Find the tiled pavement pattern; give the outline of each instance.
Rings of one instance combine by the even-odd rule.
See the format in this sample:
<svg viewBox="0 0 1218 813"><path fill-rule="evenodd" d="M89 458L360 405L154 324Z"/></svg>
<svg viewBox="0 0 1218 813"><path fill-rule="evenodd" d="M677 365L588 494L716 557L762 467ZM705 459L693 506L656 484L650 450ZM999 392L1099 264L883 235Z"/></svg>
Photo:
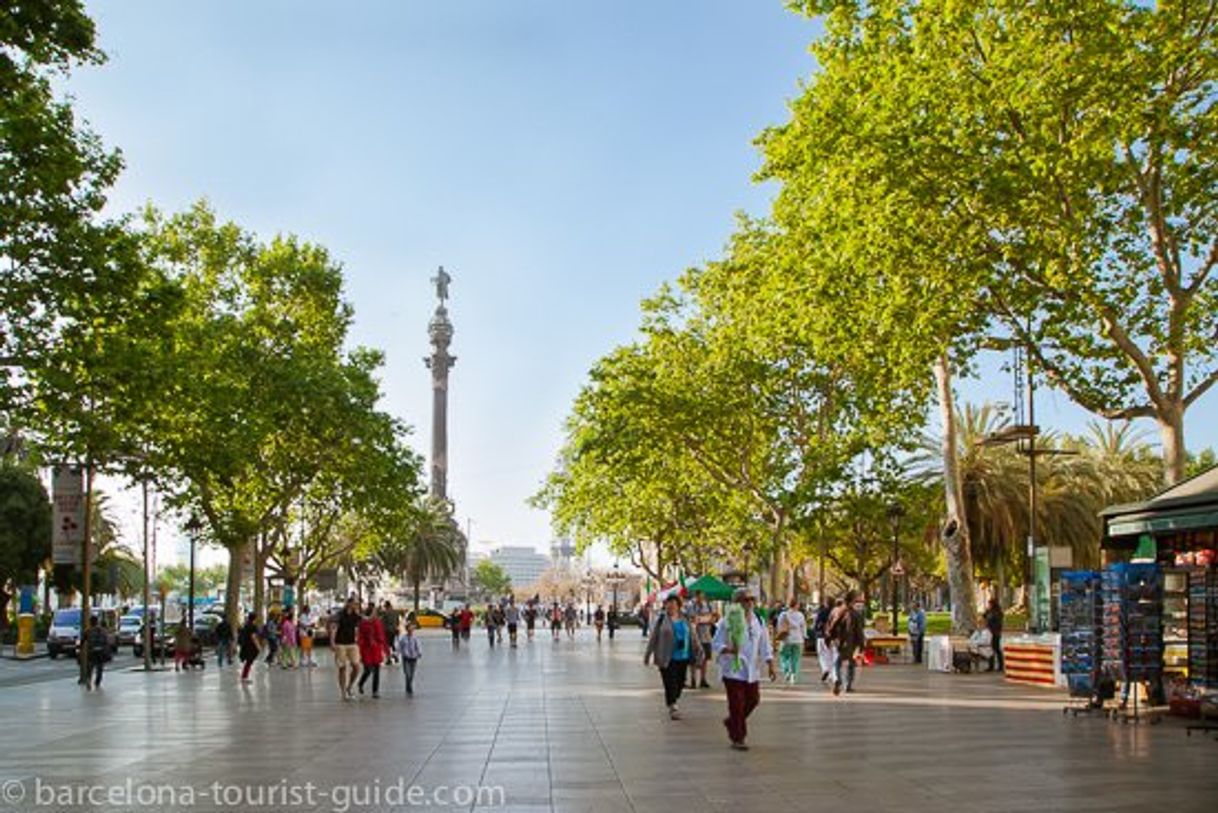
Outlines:
<svg viewBox="0 0 1218 813"><path fill-rule="evenodd" d="M490 650L481 636L454 653L446 638L428 634L415 698L405 699L399 671L386 672L382 699L340 703L326 650L321 669L293 673L259 667L251 687L240 687L231 668L184 675L114 672L100 693L84 693L70 680L0 688L0 783L19 779L20 791L4 783L0 810L166 809L147 807L35 805L35 776L47 786L133 783L205 788L211 784L387 788L401 780L430 790L443 785L502 786L507 810L532 811L935 811L1218 811L1218 744L1212 736L1187 738L1179 725L1132 726L1063 717L1059 692L1009 687L993 676L935 676L914 667L890 666L863 670L858 694L833 699L819 686L765 686L761 706L750 721L752 750L743 754L727 748L721 688L687 693L680 722L664 719L657 674L641 666L642 642L636 630L613 641L550 642L548 633L519 648ZM259 809L342 809L325 796L312 805L265 804ZM197 797L191 810L247 809ZM387 804L360 804L357 797L347 811L386 810Z"/></svg>

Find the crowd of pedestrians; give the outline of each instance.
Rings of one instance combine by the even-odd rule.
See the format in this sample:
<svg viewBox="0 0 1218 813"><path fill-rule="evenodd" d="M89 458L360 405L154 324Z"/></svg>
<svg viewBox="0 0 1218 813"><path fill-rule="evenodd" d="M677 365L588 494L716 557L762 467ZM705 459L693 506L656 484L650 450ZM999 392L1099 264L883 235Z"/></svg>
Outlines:
<svg viewBox="0 0 1218 813"><path fill-rule="evenodd" d="M748 588L736 589L721 618L700 591L686 603L676 592L665 596L661 612L644 632L650 636L644 653L644 664L654 664L659 671L668 718L681 719L679 702L685 689L708 688L707 674L711 663L716 665L726 693L727 715L723 721L732 749L747 750L748 718L760 702L760 681L764 675L791 685L798 684L805 648L814 644L821 682L834 696L854 692L858 666L866 644L862 596L852 589L837 599L827 599L807 613L797 600L770 608L765 617L756 610L756 598ZM909 615L909 633L919 663L927 616L916 602Z"/></svg>
<svg viewBox="0 0 1218 813"><path fill-rule="evenodd" d="M866 642L862 596L853 590L807 610L795 598L764 613L756 610L756 598L748 588L739 588L720 611L698 590L687 602L677 593L669 593L653 616L650 606L640 608L641 632L647 638L643 660L658 669L668 718L681 720L680 701L685 690L709 690L712 664L717 669L726 697L725 729L732 749L747 750L748 719L759 703L762 675L792 685L799 683L805 647L814 648L821 683L835 696L855 692L857 670ZM357 694L380 698L382 667L398 663L402 666L405 695L413 696L422 649L413 619L406 620L387 602L362 605L353 596L329 618L318 620L307 606L270 613L262 624L252 612L235 633L224 620L216 628L218 664L232 663L234 648L241 665L240 679L247 683L257 661L286 670L316 666L312 643L320 624L328 631L340 697L351 701ZM537 596L520 604L507 596L476 615L469 605L454 608L446 618L455 650L469 640L473 626L482 625L490 648L503 646L505 631L509 647L518 648L522 623L527 641L533 641L537 625L549 624L553 642L574 638L581 619L574 603L542 602ZM996 600L987 609L981 630L995 654L990 668L1002 669L1000 642L1003 614ZM916 600L909 609L907 628L915 662L921 663L927 616ZM594 627L598 643L607 629L611 640L620 624L617 606L598 606L583 619ZM100 684L104 658L95 658L96 684ZM89 644L101 635L90 630Z"/></svg>

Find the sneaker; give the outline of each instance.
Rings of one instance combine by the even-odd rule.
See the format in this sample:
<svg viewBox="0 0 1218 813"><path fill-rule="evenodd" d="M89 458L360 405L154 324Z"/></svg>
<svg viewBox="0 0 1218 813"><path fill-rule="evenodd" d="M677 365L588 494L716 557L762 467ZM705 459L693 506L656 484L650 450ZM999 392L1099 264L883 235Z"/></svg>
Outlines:
<svg viewBox="0 0 1218 813"><path fill-rule="evenodd" d="M380 696L378 692L373 692L371 696L374 699L379 699Z"/></svg>
<svg viewBox="0 0 1218 813"><path fill-rule="evenodd" d="M679 710L674 706L669 709L669 716L670 720L677 720L682 719Z"/></svg>
<svg viewBox="0 0 1218 813"><path fill-rule="evenodd" d="M828 680L829 676L830 673L827 671L823 671L821 677L821 681L822 683Z"/></svg>
<svg viewBox="0 0 1218 813"><path fill-rule="evenodd" d="M742 741L732 741L730 747L734 750L741 751L745 751L749 750L749 746Z"/></svg>
<svg viewBox="0 0 1218 813"><path fill-rule="evenodd" d="M707 689L711 688L710 684L704 679L705 680L702 680L699 687L703 689Z"/></svg>
<svg viewBox="0 0 1218 813"><path fill-rule="evenodd" d="M841 691L841 683L834 682L832 691L835 696L840 695Z"/></svg>

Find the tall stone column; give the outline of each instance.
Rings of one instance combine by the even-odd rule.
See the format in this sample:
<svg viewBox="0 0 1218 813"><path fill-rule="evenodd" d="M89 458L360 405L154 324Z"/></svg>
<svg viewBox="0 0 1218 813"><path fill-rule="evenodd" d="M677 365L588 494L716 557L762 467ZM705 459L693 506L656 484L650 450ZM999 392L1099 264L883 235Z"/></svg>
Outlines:
<svg viewBox="0 0 1218 813"><path fill-rule="evenodd" d="M441 266L432 281L435 285L438 303L428 328L432 352L424 361L431 372L433 396L430 472L431 476L430 493L433 498L447 502L448 450L447 416L449 372L456 362L456 357L450 354L449 349L454 333L446 306L451 278ZM465 567L468 539L462 544L460 569L441 587L447 594L465 595L466 579Z"/></svg>
<svg viewBox="0 0 1218 813"><path fill-rule="evenodd" d="M441 500L447 500L448 446L447 425L447 410L449 370L454 366L456 359L448 350L454 332L445 307L440 304L428 326L433 352L425 361L431 371L433 395L431 461L431 496Z"/></svg>

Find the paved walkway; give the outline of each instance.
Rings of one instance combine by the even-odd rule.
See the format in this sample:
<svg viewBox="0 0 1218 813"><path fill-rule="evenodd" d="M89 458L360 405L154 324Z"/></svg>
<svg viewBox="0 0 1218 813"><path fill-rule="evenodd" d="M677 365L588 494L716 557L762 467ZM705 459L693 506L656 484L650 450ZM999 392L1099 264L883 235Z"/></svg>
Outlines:
<svg viewBox="0 0 1218 813"><path fill-rule="evenodd" d="M727 748L721 688L687 693L680 722L664 718L657 674L641 666L642 641L631 630L614 641L551 642L547 634L516 650L489 650L482 636L453 653L446 637L424 635L425 654L414 698L404 697L400 671L386 673L381 699L340 703L326 651L321 668L302 673L260 668L251 687L241 687L231 669L190 674L111 672L102 692L84 693L70 680L0 688L0 810L141 810L173 808L199 810L247 809L237 798L261 801L261 809L364 811L395 808L406 785L421 786L411 799L434 807L455 797L473 809L472 789L502 789L502 809L528 811L935 811L1213 811L1218 803L1218 742L1185 733L1178 725L1132 726L1063 717L1059 692L1007 686L993 676L935 676L914 667L879 667L862 671L858 694L833 698L818 686L765 686L761 706L750 720L752 750L744 754Z"/></svg>

